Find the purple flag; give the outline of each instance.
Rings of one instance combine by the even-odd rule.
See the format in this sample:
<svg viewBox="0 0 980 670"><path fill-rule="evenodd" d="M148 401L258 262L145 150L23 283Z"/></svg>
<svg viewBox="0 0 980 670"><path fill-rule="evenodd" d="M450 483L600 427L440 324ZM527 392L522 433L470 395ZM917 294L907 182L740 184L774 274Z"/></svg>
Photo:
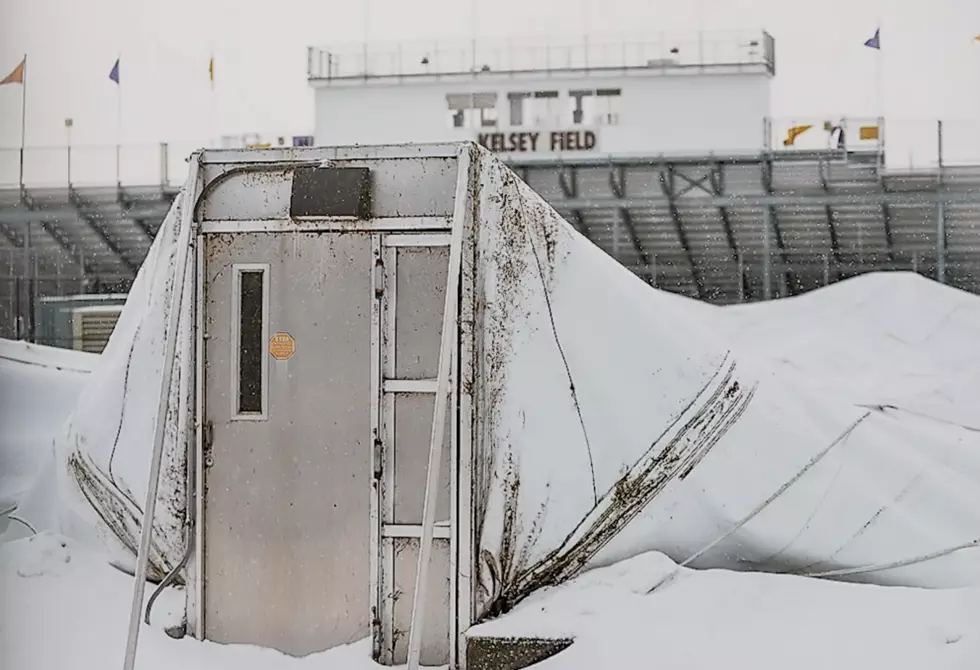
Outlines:
<svg viewBox="0 0 980 670"><path fill-rule="evenodd" d="M866 46L873 49L880 50L880 28L875 30L875 32L873 37L867 40L864 44Z"/></svg>

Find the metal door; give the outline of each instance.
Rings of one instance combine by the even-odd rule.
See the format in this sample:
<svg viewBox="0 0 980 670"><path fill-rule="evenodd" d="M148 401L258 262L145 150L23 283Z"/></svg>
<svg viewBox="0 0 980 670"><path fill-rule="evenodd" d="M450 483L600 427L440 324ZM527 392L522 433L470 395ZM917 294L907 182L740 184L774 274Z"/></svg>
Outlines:
<svg viewBox="0 0 980 670"><path fill-rule="evenodd" d="M204 631L208 640L266 645L294 655L303 655L370 636L372 388L372 237L363 233L214 233L204 237L205 336L204 553Z"/></svg>
<svg viewBox="0 0 980 670"><path fill-rule="evenodd" d="M422 235L392 234L382 236L375 243L376 258L384 269L384 289L377 304L382 377L379 428L383 450L380 495L380 576L379 615L375 654L383 664L404 664L406 659L418 560L428 455L431 434L441 333L449 262L449 234ZM451 518L454 505L451 485L455 469L450 456L452 429L446 428L437 500L435 532L421 661L424 666L448 664L452 614L451 598L454 568ZM446 421L454 421L450 412Z"/></svg>

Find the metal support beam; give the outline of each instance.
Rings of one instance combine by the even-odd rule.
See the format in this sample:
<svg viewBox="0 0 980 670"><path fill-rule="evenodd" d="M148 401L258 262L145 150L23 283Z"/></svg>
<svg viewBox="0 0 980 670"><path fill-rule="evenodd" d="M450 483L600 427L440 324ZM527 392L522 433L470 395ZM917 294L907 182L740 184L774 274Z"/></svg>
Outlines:
<svg viewBox="0 0 980 670"><path fill-rule="evenodd" d="M777 251L781 262L780 264L783 271L783 283L787 286L787 291L791 296L797 294L798 284L795 276L789 267L784 241L779 224L779 219L774 205L768 203L764 208L764 234L768 235L770 228L774 237ZM771 161L767 161L761 164L762 188L768 196L773 194L773 165ZM771 285L769 286L770 295L767 299L771 299ZM772 282L767 276L766 281Z"/></svg>
<svg viewBox="0 0 980 670"><path fill-rule="evenodd" d="M881 207L883 220L884 232L886 240L888 259L894 263L895 260L894 237L892 228L891 207L886 203L882 203Z"/></svg>
<svg viewBox="0 0 980 670"><path fill-rule="evenodd" d="M939 201L936 206L937 224L937 281L944 284L946 280L945 276L946 272L947 238L945 208L945 202ZM940 190L943 186L943 177L944 173L943 168L944 163L943 156L943 125L940 120L937 127L937 133L939 169L938 174L939 184Z"/></svg>
<svg viewBox="0 0 980 670"><path fill-rule="evenodd" d="M704 298L704 286L703 279L695 261L694 256L676 205L675 172L673 165L667 164L659 174L659 178L661 189L667 201L667 206L682 248L690 266L692 278L699 298Z"/></svg>
<svg viewBox="0 0 980 670"><path fill-rule="evenodd" d="M732 254L732 258L737 260L738 254L737 245L733 229L726 206L722 205L717 207L725 233L727 242ZM721 164L716 164L709 174L712 193L713 196L724 196L724 172Z"/></svg>
<svg viewBox="0 0 980 670"><path fill-rule="evenodd" d="M746 295L752 293L747 284L747 278L742 268L741 258L727 207L721 206L717 208L726 237L731 256L739 268L739 289L740 299L744 302ZM725 176L723 164L715 163L708 174L711 187L711 196L723 196L725 189Z"/></svg>
<svg viewBox="0 0 980 670"><path fill-rule="evenodd" d="M0 211L0 222L10 225L21 225L29 221L33 222L45 220L57 223L69 217L74 218L78 212L72 204L59 205L47 204L30 211L16 210L10 210ZM170 200L154 204L133 204L132 208L125 213L126 217L163 221L170 208Z"/></svg>
<svg viewBox="0 0 980 670"><path fill-rule="evenodd" d="M825 211L828 227L830 243L830 249L838 268L841 264L841 259L839 239L837 227L837 217L831 204L827 203L825 206ZM818 164L819 177L822 189L827 195L831 194L828 179L826 172L826 163L821 160Z"/></svg>
<svg viewBox="0 0 980 670"><path fill-rule="evenodd" d="M640 241L634 224L629 209L621 206L618 210L620 221L626 230L627 234L636 253L645 270L641 275L648 284L655 285L655 277L652 270L652 264L650 256L645 249ZM617 168L611 166L609 177L610 187L616 197L621 199L626 197L626 185L625 170L621 167Z"/></svg>
<svg viewBox="0 0 980 670"><path fill-rule="evenodd" d="M709 166L706 172L699 176L691 176L677 170L676 165L672 164L674 172L675 178L687 183L684 187L675 191L676 198L679 198L694 190L698 190L708 195L715 195L711 186L711 180L713 176L713 167Z"/></svg>
<svg viewBox="0 0 980 670"><path fill-rule="evenodd" d="M700 196L690 199L693 203L714 207L724 206L731 208L796 207L801 205L816 206L844 206L848 205L874 207L886 203L892 206L932 208L941 201L947 204L977 204L976 192L941 190L943 191L885 192L868 190L850 193L839 191L830 194L818 192L782 193L763 193L717 196ZM648 208L663 207L667 205L665 197L651 196L630 196L621 201L613 197L590 197L551 201L554 207L575 208L582 210L610 209L619 206L634 208Z"/></svg>
<svg viewBox="0 0 980 670"><path fill-rule="evenodd" d="M31 224L25 224L23 253L25 286L26 298L24 302L25 307L23 316L26 339L30 342L36 342L36 331L34 315L34 308L37 296L37 266L36 259L32 255L32 245Z"/></svg>
<svg viewBox="0 0 980 670"><path fill-rule="evenodd" d="M772 212L770 208L765 208L763 212L763 299L767 301L772 299L772 276L771 267L772 251L770 237L770 231L772 230L771 221Z"/></svg>
<svg viewBox="0 0 980 670"><path fill-rule="evenodd" d="M937 205L936 218L937 216L937 238L936 242L937 262L936 278L938 282L946 284L947 237L945 209L944 203L940 202Z"/></svg>
<svg viewBox="0 0 980 670"><path fill-rule="evenodd" d="M135 203L129 198L126 192L121 186L117 185L116 194L116 199L122 210L123 217L132 220L134 225L142 231L150 242L154 240L154 233L143 218L136 215L130 215Z"/></svg>
<svg viewBox="0 0 980 670"><path fill-rule="evenodd" d="M574 168L567 171L565 167L561 166L558 172L558 178L559 186L566 199L571 200L575 200L578 196L578 188L577 173ZM571 207L572 222L578 232L590 240L582 213L579 208Z"/></svg>
<svg viewBox="0 0 980 670"><path fill-rule="evenodd" d="M578 156L564 160L566 165L581 167L607 165L611 162L620 165L649 167L664 163L669 163L679 168L686 166L703 167L706 161L705 155L679 154L675 155L645 156L626 155L610 157L600 155ZM719 154L711 156L711 160L725 164L740 165L760 164L767 161L793 163L821 160L838 153L823 149L774 151L767 149L760 152L737 154ZM533 169L543 168L551 169L553 164L551 159L524 156L510 159L507 163L512 166L527 166ZM852 151L848 153L848 161L874 165L877 151ZM219 157L215 157L214 162L223 162Z"/></svg>
<svg viewBox="0 0 980 670"><path fill-rule="evenodd" d="M140 229L151 243L155 238L155 234L156 230L145 220L141 218L133 218L132 220L135 226Z"/></svg>
<svg viewBox="0 0 980 670"><path fill-rule="evenodd" d="M138 270L138 264L134 263L127 257L114 239L108 233L102 222L102 217L98 214L92 212L73 187L69 186L68 190L70 202L74 205L79 215L97 235L111 252L135 275Z"/></svg>
<svg viewBox="0 0 980 670"><path fill-rule="evenodd" d="M23 240L12 227L0 222L0 233L16 248L22 248L24 244Z"/></svg>
<svg viewBox="0 0 980 670"><path fill-rule="evenodd" d="M558 171L558 187L567 200L575 200L578 196L578 176L573 168L570 174L566 173L565 168L561 167ZM572 207L572 222L575 226L575 229L584 235L585 225L582 214L577 207Z"/></svg>

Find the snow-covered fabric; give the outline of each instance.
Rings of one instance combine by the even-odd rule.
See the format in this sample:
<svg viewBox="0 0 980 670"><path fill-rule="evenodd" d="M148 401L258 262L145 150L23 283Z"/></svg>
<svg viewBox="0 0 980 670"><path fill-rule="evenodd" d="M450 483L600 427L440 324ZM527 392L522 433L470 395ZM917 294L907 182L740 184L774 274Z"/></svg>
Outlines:
<svg viewBox="0 0 980 670"><path fill-rule="evenodd" d="M61 490L67 494L62 523L76 527L90 524L114 551L116 563L131 569L135 563L148 480L163 373L167 328L174 306L179 304L178 343L169 397L165 445L148 573L156 581L178 564L185 550L186 484L189 388L192 372L190 327L193 283L185 280L182 298L175 304L173 293L177 272L191 273L191 263L177 269L178 245L189 238L180 234L182 199L179 195L163 223L136 278L113 333L72 416L67 434L59 449Z"/></svg>
<svg viewBox="0 0 980 670"><path fill-rule="evenodd" d="M823 313L811 311L797 332L797 361L814 354L808 374L749 342L746 333L766 331L768 310L784 333L818 295L745 308L720 309L652 289L580 235L500 163L483 153L477 266L481 344L478 355L477 508L481 612L504 611L538 587L566 580L584 569L656 550L694 566L801 573L881 583L943 587L980 584L980 448L980 430L966 422L963 399L980 363L975 342L980 329L980 298L907 275L869 276L830 288ZM878 366L854 366L853 384L842 384L849 371L844 354L878 361ZM902 302L880 285L892 285L910 298ZM818 382L822 370L841 390ZM917 403L901 401L912 390Z"/></svg>
<svg viewBox="0 0 980 670"><path fill-rule="evenodd" d="M25 342L0 339L0 498L17 504L30 488L38 471L53 453L56 436L61 431L89 377L90 370L100 357L89 353L31 344Z"/></svg>
<svg viewBox="0 0 980 670"><path fill-rule="evenodd" d="M912 375L933 374L936 384L915 396L921 401L910 411L898 404L904 360L890 361L890 395L871 383L859 394L816 383L822 364L814 363L806 373L746 341L754 319L652 289L588 241L487 151L473 149L477 164L474 243L463 267L476 278L474 360L463 362L463 385L473 390L477 417L473 430L478 611L483 616L507 610L541 586L566 581L584 570L655 550L693 566L795 572L884 583L941 587L980 584L980 550L965 548L925 561L915 559L967 545L980 537L980 431L962 423L962 412L930 413L970 386L963 375L938 383L947 366L980 365L974 344L959 356L922 357ZM75 513L96 519L105 537L132 563L151 456L172 290L177 274L192 269L176 267L181 222L179 198L160 230L109 343L58 449L64 488L74 491ZM187 443L193 344L189 327L192 284L188 277L180 302L176 367L171 388L160 499L154 524L152 574L159 576L178 563L185 549ZM861 310L824 324L815 316L807 327L824 331L804 351L833 357L849 349L846 340L826 347ZM980 298L956 296L955 314L929 313L936 329L977 328ZM858 279L827 290L844 302L868 280ZM851 345L871 349L889 344L867 329ZM899 352L932 346L926 333ZM793 300L752 309L792 310ZM969 338L950 337L949 346L965 347ZM787 333L789 320L773 319ZM847 375L826 360L826 369Z"/></svg>

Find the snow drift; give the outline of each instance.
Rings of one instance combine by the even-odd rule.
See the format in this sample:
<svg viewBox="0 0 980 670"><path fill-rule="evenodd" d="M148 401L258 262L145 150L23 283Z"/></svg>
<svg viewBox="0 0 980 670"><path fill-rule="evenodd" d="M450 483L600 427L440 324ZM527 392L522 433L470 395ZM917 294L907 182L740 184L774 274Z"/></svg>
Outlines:
<svg viewBox="0 0 980 670"><path fill-rule="evenodd" d="M672 587L647 595L650 587L678 568L661 554L644 554L607 568L594 570L562 586L533 595L506 616L472 629L474 636L575 638L572 647L534 668L566 670L649 667L652 649L660 667L705 670L727 667L760 670L864 670L868 668L958 670L975 669L980 640L974 623L980 615L980 589L925 590L825 583L788 576L681 570ZM132 595L132 579L105 565L103 556L65 537L47 533L0 547L0 655L5 670L101 670L118 667L125 650L126 615ZM169 639L163 629L183 616L180 590L165 591L153 609L152 625L143 630L136 666L143 670L216 670L381 670L371 659L368 640L298 659L258 647Z"/></svg>
<svg viewBox="0 0 980 670"><path fill-rule="evenodd" d="M476 350L461 376L476 397L474 513L479 614L484 617L508 610L538 588L566 581L586 569L657 550L683 565L783 572L931 587L976 585L980 578L980 502L980 432L950 418L895 410L891 397L901 393L903 360L886 359L890 382L858 390L818 383L819 358L850 350L845 341L823 350L800 345L813 356L809 374L772 358L772 350L745 345L750 326L762 333L768 317L717 309L651 289L580 235L499 161L483 150L470 147L478 167L473 189L477 214L471 254L463 267L475 277ZM158 578L179 563L186 547L187 458L193 349L190 327L191 281L174 296L175 279L191 267L177 265L177 250L192 239L181 218L180 197L158 234L86 395L81 399L60 452L78 499L91 507L107 538L133 561L161 385L167 320L178 318L177 360L170 390L161 496L153 523L152 575ZM970 339L947 333L977 327L980 299L957 294L955 316L933 313L930 319L953 347ZM939 385L916 395L941 405L968 385L964 377L946 387L939 367L963 364L970 354L922 359ZM862 309L825 322L811 313L811 335L827 340L866 311ZM854 280L830 289L832 305L846 304L871 281L888 284L891 277ZM866 337L850 339L856 357L883 356L885 342L869 330ZM772 309L791 311L816 295ZM773 321L788 330L794 319L779 315ZM922 339L905 342L912 352Z"/></svg>
<svg viewBox="0 0 980 670"><path fill-rule="evenodd" d="M98 359L98 355L30 344L25 342L0 339L0 497L19 502L43 466L53 455L56 436L64 427L94 364Z"/></svg>
<svg viewBox="0 0 980 670"><path fill-rule="evenodd" d="M109 341L72 416L68 431L60 444L59 457L67 469L60 472L66 507L63 515L87 520L110 547L113 562L130 571L135 565L164 365L166 328L171 318L180 318L179 338L188 343L191 302L183 301L179 310L172 305L181 207L178 197L141 267ZM161 579L179 562L185 542L187 461L185 448L186 404L176 399L187 397L186 388L190 374L190 350L179 348L170 396L173 400L165 428L168 442L162 468L161 487L155 513L148 576L153 582Z"/></svg>
<svg viewBox="0 0 980 670"><path fill-rule="evenodd" d="M506 609L538 587L565 580L590 565L606 564L654 549L693 566L776 571L935 587L975 584L980 576L980 552L970 550L980 539L980 435L972 427L894 410L888 402L902 386L871 387L866 394L840 393L789 366L782 366L724 335L736 329L729 315L649 288L576 233L523 184L495 164L484 172L484 189L503 194L502 224L493 225L495 202L483 200L479 248L485 250L482 285L485 295L480 411L483 415L480 534L481 583L487 611ZM939 292L957 294L954 307L924 310L933 329L965 327L958 341L960 354L933 359L937 379L945 362L962 365L966 343L980 316L980 299L939 286ZM841 323L811 324L811 336L838 342L830 356L846 349L848 340L832 339ZM854 357L879 355L873 330L868 338L853 338ZM861 280L854 280L856 311L869 298ZM902 369L901 357L888 361L891 370ZM831 290L847 295L848 285ZM917 319L914 312L894 318Z"/></svg>

